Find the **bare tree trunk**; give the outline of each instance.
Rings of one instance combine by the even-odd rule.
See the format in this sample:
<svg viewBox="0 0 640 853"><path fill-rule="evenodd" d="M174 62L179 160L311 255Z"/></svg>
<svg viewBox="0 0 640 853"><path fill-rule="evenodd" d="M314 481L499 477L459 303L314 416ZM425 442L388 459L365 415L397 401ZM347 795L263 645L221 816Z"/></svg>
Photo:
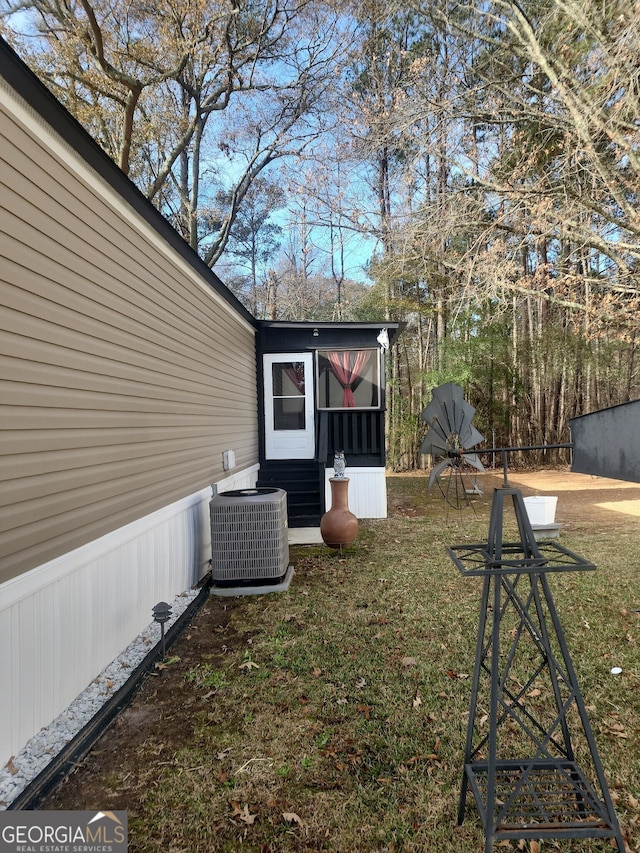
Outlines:
<svg viewBox="0 0 640 853"><path fill-rule="evenodd" d="M277 292L278 280L274 270L270 270L268 275L267 284L267 308L268 318L271 320L277 320Z"/></svg>

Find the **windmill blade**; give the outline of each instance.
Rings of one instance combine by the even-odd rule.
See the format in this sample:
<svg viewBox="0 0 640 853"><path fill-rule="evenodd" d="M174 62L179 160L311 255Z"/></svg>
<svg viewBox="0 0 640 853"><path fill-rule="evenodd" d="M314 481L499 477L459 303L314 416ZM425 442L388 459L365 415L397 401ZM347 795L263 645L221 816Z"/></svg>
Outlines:
<svg viewBox="0 0 640 853"><path fill-rule="evenodd" d="M452 466L452 459L446 458L434 466L430 474L428 488L430 491L434 484L445 469L446 468Z"/></svg>
<svg viewBox="0 0 640 853"><path fill-rule="evenodd" d="M472 420L476 410L471 404L461 398L462 389L459 389L459 393L452 399L443 400L442 404L447 413L447 421L453 426L451 430L457 433L464 448L469 448L483 440L483 436L472 426Z"/></svg>
<svg viewBox="0 0 640 853"><path fill-rule="evenodd" d="M472 420L476 410L471 404L464 400L462 387L448 383L433 389L432 394L432 399L428 405L422 413L422 417L432 427L437 428L443 439L455 433L460 439L461 445L465 448L471 448L484 439L482 435L472 426Z"/></svg>
<svg viewBox="0 0 640 853"><path fill-rule="evenodd" d="M458 386L452 383L447 383L432 389L432 398L421 416L430 423L434 416L439 416L445 419L447 429L453 429L456 425L456 409L465 405L462 389Z"/></svg>
<svg viewBox="0 0 640 853"><path fill-rule="evenodd" d="M450 433L445 433L439 423L435 422L430 424L429 429L424 437L420 452L425 454L438 455L446 454L449 448L449 437Z"/></svg>
<svg viewBox="0 0 640 853"><path fill-rule="evenodd" d="M431 424L437 420L446 432L450 432L454 428L453 419L449 415L454 413L447 411L446 404L435 395L435 390L434 388L432 399L423 411L421 416L427 423Z"/></svg>
<svg viewBox="0 0 640 853"><path fill-rule="evenodd" d="M433 415L428 422L430 431L432 430L439 438L445 441L452 431L449 426L447 420L442 418L442 413L438 412L437 414Z"/></svg>
<svg viewBox="0 0 640 853"><path fill-rule="evenodd" d="M450 401L462 404L464 401L463 389L458 385L454 383L445 383L433 389L432 395L442 402Z"/></svg>
<svg viewBox="0 0 640 853"><path fill-rule="evenodd" d="M465 401L463 405L459 407L458 412L457 431L465 447L473 445L468 443L471 439L474 429L472 425L472 420L476 410L472 405Z"/></svg>
<svg viewBox="0 0 640 853"><path fill-rule="evenodd" d="M439 456L446 452L446 439L444 442L434 431L430 429L425 436L420 447L420 453L426 455Z"/></svg>
<svg viewBox="0 0 640 853"><path fill-rule="evenodd" d="M461 412L468 403L464 400L463 391L461 387L452 383L446 383L432 390L433 398L438 401L443 411L447 412L448 417L451 428L458 430L461 423Z"/></svg>
<svg viewBox="0 0 640 853"><path fill-rule="evenodd" d="M458 432L463 422L463 411L465 403L461 387L448 382L432 390L432 400L425 411L428 422L437 417L446 433Z"/></svg>
<svg viewBox="0 0 640 853"><path fill-rule="evenodd" d="M464 449L471 449L484 440L484 436L471 424L468 433L464 436L460 435Z"/></svg>
<svg viewBox="0 0 640 853"><path fill-rule="evenodd" d="M476 453L465 453L464 458L465 462L473 467L477 470L481 472L486 471L483 464Z"/></svg>

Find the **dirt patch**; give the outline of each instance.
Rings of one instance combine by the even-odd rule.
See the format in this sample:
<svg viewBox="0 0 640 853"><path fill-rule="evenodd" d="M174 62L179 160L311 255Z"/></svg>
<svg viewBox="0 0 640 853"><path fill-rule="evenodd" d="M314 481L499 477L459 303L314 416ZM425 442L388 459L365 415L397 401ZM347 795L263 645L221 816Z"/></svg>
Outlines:
<svg viewBox="0 0 640 853"><path fill-rule="evenodd" d="M605 527L626 527L637 522L640 517L640 484L570 472L565 469L552 469L522 472L509 472L509 484L520 489L525 497L539 495L557 495L556 522L569 527L595 521ZM401 494L389 495L389 511L405 517L416 517L428 513L428 507L419 500L419 493L412 496ZM483 495L473 499L476 503L490 504L493 489L503 485L503 473L488 471L477 478ZM405 474L394 474L393 477L410 477L420 482L419 488L427 496L429 472ZM438 490L435 486L430 495L430 502L438 501Z"/></svg>
<svg viewBox="0 0 640 853"><path fill-rule="evenodd" d="M521 473L511 473L509 477L510 483L520 488L524 496L536 495L556 495L558 499L555 521L568 526L594 521L606 527L627 527L631 524L637 524L640 514L640 485L626 482L563 471L541 471Z"/></svg>

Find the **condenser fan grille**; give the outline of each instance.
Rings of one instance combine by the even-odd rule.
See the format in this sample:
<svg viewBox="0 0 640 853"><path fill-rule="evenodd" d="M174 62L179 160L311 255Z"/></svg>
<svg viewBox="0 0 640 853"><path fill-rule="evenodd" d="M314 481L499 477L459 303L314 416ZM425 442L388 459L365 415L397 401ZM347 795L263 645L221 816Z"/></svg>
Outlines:
<svg viewBox="0 0 640 853"><path fill-rule="evenodd" d="M280 489L265 488L222 493L211 500L210 509L212 553L212 581L219 585L232 585L244 582L279 583L287 572L289 557L286 492Z"/></svg>

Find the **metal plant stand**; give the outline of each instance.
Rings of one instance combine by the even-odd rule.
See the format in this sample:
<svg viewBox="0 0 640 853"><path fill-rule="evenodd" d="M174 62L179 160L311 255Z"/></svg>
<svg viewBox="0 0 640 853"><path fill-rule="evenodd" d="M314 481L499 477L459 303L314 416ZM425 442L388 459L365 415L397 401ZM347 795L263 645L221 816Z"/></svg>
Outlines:
<svg viewBox="0 0 640 853"><path fill-rule="evenodd" d="M485 853L490 853L494 842L503 839L614 838L621 853L625 848L580 690L548 582L547 573L595 569L594 565L555 542L536 543L520 490L512 488L495 489L490 518L488 543L446 549L462 574L484 578L458 817L458 824L463 822L468 789L472 790L485 830ZM505 500L511 498L519 540L503 543Z"/></svg>

